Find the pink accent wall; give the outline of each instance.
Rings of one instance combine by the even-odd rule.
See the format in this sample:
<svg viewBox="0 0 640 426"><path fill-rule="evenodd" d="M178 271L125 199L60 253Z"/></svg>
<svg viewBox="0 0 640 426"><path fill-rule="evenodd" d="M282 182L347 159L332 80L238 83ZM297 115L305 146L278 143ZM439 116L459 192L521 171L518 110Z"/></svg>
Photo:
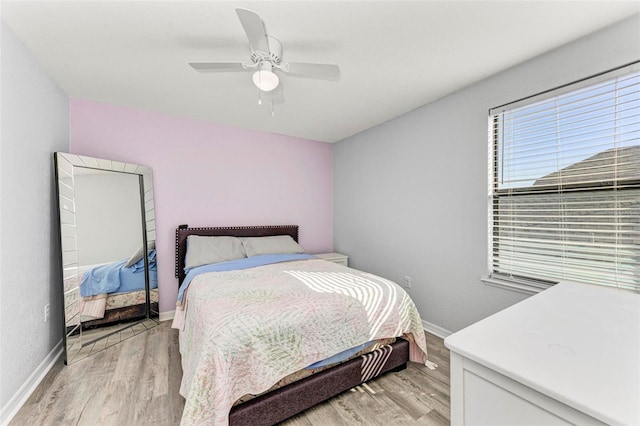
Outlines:
<svg viewBox="0 0 640 426"><path fill-rule="evenodd" d="M292 224L300 225L300 243L308 253L332 251L333 242L332 183L332 144L242 129L192 119L83 100L70 99L70 153L147 165L152 168L155 194L160 312L174 311L177 292L177 281L174 276L175 228L182 223L193 227Z"/></svg>

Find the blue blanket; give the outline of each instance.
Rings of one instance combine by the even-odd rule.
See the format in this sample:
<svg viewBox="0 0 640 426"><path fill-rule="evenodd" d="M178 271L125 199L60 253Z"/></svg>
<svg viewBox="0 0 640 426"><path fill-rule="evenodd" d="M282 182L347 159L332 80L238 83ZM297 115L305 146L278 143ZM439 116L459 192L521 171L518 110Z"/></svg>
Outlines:
<svg viewBox="0 0 640 426"><path fill-rule="evenodd" d="M265 254L229 261L199 266L189 269L185 278L179 289L177 302L182 303L184 294L193 278L201 273L248 269L248 268L270 264L296 260L310 259L315 257L308 254Z"/></svg>
<svg viewBox="0 0 640 426"><path fill-rule="evenodd" d="M341 362L347 359L358 352L364 349L368 346L374 342L370 341L344 351L325 359L309 365L306 369L314 369L337 363Z"/></svg>
<svg viewBox="0 0 640 426"><path fill-rule="evenodd" d="M124 266L128 260L124 260L93 268L83 274L80 286L80 292L82 297L87 297L105 293L110 294L142 290L145 288L144 259L140 259L137 263L128 268ZM150 288L157 288L157 276L156 253L153 249L149 254L149 270Z"/></svg>

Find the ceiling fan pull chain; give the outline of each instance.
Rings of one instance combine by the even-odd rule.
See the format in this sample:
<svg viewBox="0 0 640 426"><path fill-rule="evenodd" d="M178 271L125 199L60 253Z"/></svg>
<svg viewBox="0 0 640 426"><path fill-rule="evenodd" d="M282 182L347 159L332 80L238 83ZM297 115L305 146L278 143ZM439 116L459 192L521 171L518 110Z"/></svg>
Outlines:
<svg viewBox="0 0 640 426"><path fill-rule="evenodd" d="M261 81L261 73L259 73L258 76L259 83L258 86L258 105L262 106L261 93L260 87ZM262 64L262 61L261 60L258 64L258 68L259 70Z"/></svg>
<svg viewBox="0 0 640 426"><path fill-rule="evenodd" d="M261 91L258 87L258 105L262 105L261 95Z"/></svg>

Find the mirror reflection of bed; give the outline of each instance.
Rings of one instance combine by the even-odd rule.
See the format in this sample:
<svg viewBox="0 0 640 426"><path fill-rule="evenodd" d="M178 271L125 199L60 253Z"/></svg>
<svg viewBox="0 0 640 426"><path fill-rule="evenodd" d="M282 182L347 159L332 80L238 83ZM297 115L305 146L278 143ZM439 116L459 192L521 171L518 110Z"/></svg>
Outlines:
<svg viewBox="0 0 640 426"><path fill-rule="evenodd" d="M155 245L155 223L150 170L145 167L60 153L56 153L60 207L61 239L63 255L63 283L67 364L78 361L157 325L158 307L157 272Z"/></svg>

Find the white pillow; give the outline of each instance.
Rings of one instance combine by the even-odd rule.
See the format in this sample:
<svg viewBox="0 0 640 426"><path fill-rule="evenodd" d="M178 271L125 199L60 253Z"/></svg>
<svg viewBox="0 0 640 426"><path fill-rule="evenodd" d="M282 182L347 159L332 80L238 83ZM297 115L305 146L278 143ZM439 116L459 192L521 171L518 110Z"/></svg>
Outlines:
<svg viewBox="0 0 640 426"><path fill-rule="evenodd" d="M141 245L137 250L128 260L124 267L130 267L134 265L136 263L143 258L144 249L144 245ZM155 241L151 241L149 245L148 251L155 249Z"/></svg>
<svg viewBox="0 0 640 426"><path fill-rule="evenodd" d="M207 236L189 235L187 238L187 251L185 259L185 270L202 265L216 263L244 258L246 257L245 251L241 242L237 237L221 236Z"/></svg>
<svg viewBox="0 0 640 426"><path fill-rule="evenodd" d="M257 237L241 237L240 239L245 250L247 257L265 254L284 254L303 253L304 251L302 247L289 235L277 235L279 236Z"/></svg>

